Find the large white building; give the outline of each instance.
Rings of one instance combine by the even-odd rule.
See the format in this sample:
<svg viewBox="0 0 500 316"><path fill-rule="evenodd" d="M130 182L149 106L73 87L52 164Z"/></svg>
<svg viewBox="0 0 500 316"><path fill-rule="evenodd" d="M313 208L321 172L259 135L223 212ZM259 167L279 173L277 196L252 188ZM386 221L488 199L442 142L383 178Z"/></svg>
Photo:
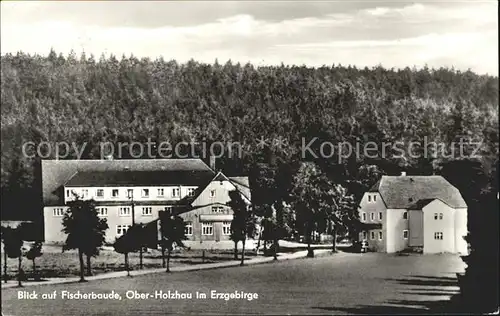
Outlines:
<svg viewBox="0 0 500 316"><path fill-rule="evenodd" d="M42 174L44 226L45 241L56 243L64 242L66 236L62 231L62 218L67 209L67 203L77 196L83 199L92 199L96 202L99 215L106 218L109 227L106 233L106 242L112 242L126 231L133 223L132 213L135 223L150 223L158 221L160 211L168 210L179 214L187 221L186 234L189 242L206 243L229 240L232 211L226 204L229 200L229 191L238 190L246 201L250 202L250 191L247 177L227 177L223 174L215 171L199 159L167 159L161 160L150 159L144 160L42 160Z"/></svg>

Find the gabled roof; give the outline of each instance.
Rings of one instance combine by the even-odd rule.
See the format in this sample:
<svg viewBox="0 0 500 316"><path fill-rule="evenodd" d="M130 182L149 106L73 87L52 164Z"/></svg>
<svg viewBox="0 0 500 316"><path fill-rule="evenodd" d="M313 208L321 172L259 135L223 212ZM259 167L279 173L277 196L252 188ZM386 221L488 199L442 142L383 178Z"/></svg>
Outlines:
<svg viewBox="0 0 500 316"><path fill-rule="evenodd" d="M435 200L441 200L439 199L434 198L430 198L428 199L422 199L417 201L408 207L409 210L421 210L430 203Z"/></svg>
<svg viewBox="0 0 500 316"><path fill-rule="evenodd" d="M230 177L226 177L223 173L219 171L213 178L208 181L202 186L200 186L194 196L189 199L188 203L192 203L205 191L207 187L211 182L218 181L228 181L235 186L236 190L237 190L249 201L251 201L251 195L249 185L249 180L247 176Z"/></svg>
<svg viewBox="0 0 500 316"><path fill-rule="evenodd" d="M453 186L445 179L441 176L383 176L368 192L379 192L386 205L387 208L404 209L417 206L416 203L420 203L418 206L423 203L428 203L434 199L438 199L453 208L466 208L467 206L458 189Z"/></svg>
<svg viewBox="0 0 500 316"><path fill-rule="evenodd" d="M194 171L190 170L180 171L167 171L161 170L159 171L102 171L80 172L76 173L69 181L65 183L64 187L76 187L95 186L99 187L114 186L161 186L176 185L197 186L212 178L214 174L210 171Z"/></svg>
<svg viewBox="0 0 500 316"><path fill-rule="evenodd" d="M237 177L229 177L230 182L235 186L238 191L250 201L251 201L251 192L249 184L249 178L246 176L239 176Z"/></svg>
<svg viewBox="0 0 500 316"><path fill-rule="evenodd" d="M200 159L133 159L131 160L42 160L42 192L44 205L58 205L62 203L61 199L62 197L58 192L67 181L79 172L87 172L120 171L126 170L133 171L195 171L203 171L215 173Z"/></svg>

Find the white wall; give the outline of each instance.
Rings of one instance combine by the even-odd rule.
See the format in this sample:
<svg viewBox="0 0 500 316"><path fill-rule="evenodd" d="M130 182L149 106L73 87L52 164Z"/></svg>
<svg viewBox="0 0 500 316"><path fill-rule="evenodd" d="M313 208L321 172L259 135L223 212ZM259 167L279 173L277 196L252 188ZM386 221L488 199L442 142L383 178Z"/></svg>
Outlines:
<svg viewBox="0 0 500 316"><path fill-rule="evenodd" d="M382 224L382 229L377 229L367 230L367 239L369 248L379 251L385 252L386 251L387 229L387 214L385 204L382 198L378 192L366 192L360 202L359 209L359 217L361 222L366 223L378 223ZM371 239L371 234L372 230L375 234L375 239ZM379 239L379 232L382 231L382 240ZM359 238L361 241L363 238L363 234L361 231ZM366 220L363 220L363 213L367 214L366 215ZM382 213L382 220L379 219L379 213ZM371 216L372 212L374 214L374 218L372 221Z"/></svg>
<svg viewBox="0 0 500 316"><path fill-rule="evenodd" d="M67 235L62 232L63 227L62 222L63 216L54 216L52 211L56 208L63 208L67 209L67 207L44 207L45 242L64 242ZM117 225L132 225L132 215L124 216L120 216L119 211L120 207L132 207L128 205L114 206L116 205L110 206L101 205L97 208L103 207L107 208L107 216L102 217L107 219L107 222L109 227L105 237L107 242L114 242L117 236ZM134 209L135 211L135 223L148 223L158 218L158 212L164 210L165 206L153 205L142 205L138 206L136 205ZM142 207L152 207L152 215L142 215Z"/></svg>
<svg viewBox="0 0 500 316"><path fill-rule="evenodd" d="M455 210L455 252L462 254L468 254L468 245L464 238L468 232L467 224L468 214L467 216L468 211L467 208L460 208Z"/></svg>
<svg viewBox="0 0 500 316"><path fill-rule="evenodd" d="M83 198L83 190L88 190L88 195L85 199L93 199L97 201L129 201L127 194L129 189L133 189L133 194L134 200L138 201L179 200L188 195L189 189L197 190L197 186L164 186L160 187L154 186L143 186L145 187L132 186L128 187L124 186L119 187L65 187L65 203L74 199L72 192L74 192ZM172 191L175 187L180 189L180 197L172 197ZM101 198L96 196L97 189L104 189L104 197ZM112 197L111 194L113 189L119 189L119 197ZM149 189L149 197L142 197L142 189ZM164 189L164 195L159 197L158 193L158 189ZM68 191L70 192L68 197Z"/></svg>
<svg viewBox="0 0 500 316"><path fill-rule="evenodd" d="M429 203L423 208L424 236L424 246L423 253L455 253L455 210L441 201L436 199ZM437 231L443 233L443 240L436 240L434 236ZM443 213L443 219L439 219L439 214ZM435 219L436 212L438 215L438 220Z"/></svg>
<svg viewBox="0 0 500 316"><path fill-rule="evenodd" d="M387 223L386 221L387 228L387 241L386 239L387 247L387 252L392 253L403 250L408 247L408 243L409 239L403 238L403 230L409 230L409 226L408 219L404 219L403 216L407 209L387 209Z"/></svg>
<svg viewBox="0 0 500 316"><path fill-rule="evenodd" d="M423 215L422 210L409 210L408 212L409 236L409 240L408 245L411 247L423 247L424 239Z"/></svg>

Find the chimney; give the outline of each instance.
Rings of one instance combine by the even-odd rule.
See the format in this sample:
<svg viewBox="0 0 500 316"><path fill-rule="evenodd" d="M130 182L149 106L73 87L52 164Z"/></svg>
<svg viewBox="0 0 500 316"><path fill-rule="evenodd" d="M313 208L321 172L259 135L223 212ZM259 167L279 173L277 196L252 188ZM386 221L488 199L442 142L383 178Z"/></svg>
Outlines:
<svg viewBox="0 0 500 316"><path fill-rule="evenodd" d="M401 174L401 176L406 176L406 172L404 171L402 171Z"/></svg>
<svg viewBox="0 0 500 316"><path fill-rule="evenodd" d="M214 156L210 156L209 159L210 159L209 163L209 167L213 170L215 171L216 167L215 169L216 165L216 157Z"/></svg>

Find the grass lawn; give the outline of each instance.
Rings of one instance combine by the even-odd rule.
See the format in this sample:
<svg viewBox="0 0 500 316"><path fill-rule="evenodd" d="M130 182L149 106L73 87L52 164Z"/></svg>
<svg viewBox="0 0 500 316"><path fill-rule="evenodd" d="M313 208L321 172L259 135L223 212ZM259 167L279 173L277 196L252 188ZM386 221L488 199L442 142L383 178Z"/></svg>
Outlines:
<svg viewBox="0 0 500 316"><path fill-rule="evenodd" d="M41 274L41 278L59 278L75 276L79 276L79 263L77 251L67 251L63 253L61 246L49 245L44 245L42 250L43 255L36 259L37 270ZM195 264L210 263L234 260L233 250L206 250L203 257L203 250L180 250L173 253L171 257L171 266L178 266ZM111 249L106 248L101 251L99 256L91 259L92 271L94 275L108 272L121 271L125 271L124 259L124 255L116 252ZM149 250L143 254L143 268L161 268L162 264L161 251L155 250ZM7 259L7 273L10 278L16 277L18 270L18 259ZM129 254L129 263L131 271L139 269L139 252ZM33 269L32 262L23 257L22 267L28 278L31 278ZM256 253L251 251L246 251L244 256L249 258L255 257ZM3 265L2 267L2 279L3 277Z"/></svg>

